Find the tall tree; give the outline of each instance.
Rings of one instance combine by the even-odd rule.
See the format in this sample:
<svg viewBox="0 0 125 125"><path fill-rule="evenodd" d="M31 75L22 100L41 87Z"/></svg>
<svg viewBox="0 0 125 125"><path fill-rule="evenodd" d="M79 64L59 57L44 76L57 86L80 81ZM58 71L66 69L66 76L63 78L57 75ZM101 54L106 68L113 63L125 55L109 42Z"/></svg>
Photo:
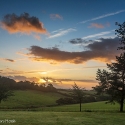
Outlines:
<svg viewBox="0 0 125 125"><path fill-rule="evenodd" d="M116 61L114 63L108 64L107 65L108 70L109 68L109 72L105 70L102 70L102 72L99 68L97 72L96 78L99 82L99 85L95 87L92 87L99 93L100 93L104 92L110 95L111 97L110 102L112 102L117 101L120 105L120 112L123 112L123 108L125 96L125 22L122 24L117 23L115 24L119 26L119 28L115 30L116 32L117 37L120 39L120 46L118 47L118 51L119 50L121 54L118 56L116 56Z"/></svg>
<svg viewBox="0 0 125 125"><path fill-rule="evenodd" d="M81 111L81 106L84 94L83 89L79 87L75 82L74 85L72 87L73 93L73 97L79 102L80 106L80 113Z"/></svg>

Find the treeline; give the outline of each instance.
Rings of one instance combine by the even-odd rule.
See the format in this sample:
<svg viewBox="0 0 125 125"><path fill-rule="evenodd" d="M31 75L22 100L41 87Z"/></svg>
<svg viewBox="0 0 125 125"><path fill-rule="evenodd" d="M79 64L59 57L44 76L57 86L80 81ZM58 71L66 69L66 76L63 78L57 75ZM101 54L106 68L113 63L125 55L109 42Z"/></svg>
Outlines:
<svg viewBox="0 0 125 125"><path fill-rule="evenodd" d="M110 97L107 95L88 95L90 96L87 95L83 97L82 103L89 103L94 102L105 101L109 100ZM72 104L77 104L80 102L78 100L73 98L74 97L67 97L65 98L61 98L56 101L57 104L59 105Z"/></svg>
<svg viewBox="0 0 125 125"><path fill-rule="evenodd" d="M84 95L82 99L82 102L80 103L89 103L93 102L106 101L110 99L111 97L108 95L107 94L99 95L96 93L94 91L92 95L91 92L89 93L90 90L83 90ZM79 103L79 99L78 99L74 97L72 91L73 93L73 90L69 90L65 92L60 92L62 91L64 91L60 89L60 91L58 91L58 93L63 95L64 97L57 100L56 99L56 103L59 105L72 104L78 104Z"/></svg>
<svg viewBox="0 0 125 125"><path fill-rule="evenodd" d="M6 86L11 90L36 90L46 92L55 92L58 90L50 83L47 84L49 85L35 83L35 82L26 81L22 81L16 82L15 80L5 77L0 76L0 84Z"/></svg>

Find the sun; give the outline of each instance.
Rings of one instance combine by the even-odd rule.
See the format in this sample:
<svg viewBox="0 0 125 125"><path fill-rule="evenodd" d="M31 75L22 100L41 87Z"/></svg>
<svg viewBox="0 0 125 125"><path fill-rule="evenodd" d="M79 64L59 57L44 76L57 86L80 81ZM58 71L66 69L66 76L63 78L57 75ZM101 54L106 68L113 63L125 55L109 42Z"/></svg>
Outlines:
<svg viewBox="0 0 125 125"><path fill-rule="evenodd" d="M40 83L44 83L47 82L43 79L39 79L38 83L39 82Z"/></svg>

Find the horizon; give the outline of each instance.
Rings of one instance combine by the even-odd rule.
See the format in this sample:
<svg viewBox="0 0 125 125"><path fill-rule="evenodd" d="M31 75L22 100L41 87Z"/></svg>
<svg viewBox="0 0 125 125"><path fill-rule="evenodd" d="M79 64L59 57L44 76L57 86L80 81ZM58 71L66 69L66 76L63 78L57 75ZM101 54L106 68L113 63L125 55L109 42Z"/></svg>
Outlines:
<svg viewBox="0 0 125 125"><path fill-rule="evenodd" d="M117 1L111 0L107 1L95 0L97 1L89 0L68 0L64 2L63 0L53 0L55 1L47 0L26 1L12 0L11 2L8 0L1 0L0 9L1 7L0 16L0 33L1 37L0 42L0 76L10 77L16 81L26 81L24 80L33 81L39 83L46 82L43 78L47 77L50 78L50 82L56 87L57 86L64 88L71 88L75 81L78 86L88 89L97 85L96 76L97 69L107 69L106 63L110 63L114 61L116 55L119 55L119 51L116 50L120 42L115 33L115 29L119 28L115 23L117 22L122 24L125 20L124 18L125 10L125 0Z"/></svg>

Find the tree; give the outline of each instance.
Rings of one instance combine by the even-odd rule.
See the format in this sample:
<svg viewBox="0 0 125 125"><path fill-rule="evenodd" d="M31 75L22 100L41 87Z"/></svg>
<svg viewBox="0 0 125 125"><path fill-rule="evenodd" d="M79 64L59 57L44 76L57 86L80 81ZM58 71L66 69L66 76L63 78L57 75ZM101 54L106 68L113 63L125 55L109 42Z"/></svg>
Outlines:
<svg viewBox="0 0 125 125"><path fill-rule="evenodd" d="M3 101L6 101L9 96L13 96L13 92L5 85L2 83L0 83L0 104L2 100Z"/></svg>
<svg viewBox="0 0 125 125"><path fill-rule="evenodd" d="M121 40L120 45L122 46L118 47L118 51L119 49L121 53L119 56L116 56L116 61L114 63L108 64L107 65L107 69L108 67L109 71L103 70L98 69L96 77L96 81L97 80L99 81L99 85L95 87L93 87L98 93L99 94L104 92L110 95L111 97L110 102L118 102L120 105L120 112L123 112L123 107L125 96L125 21L123 24L119 24L117 23L115 24L119 26L119 28L115 30L116 32L117 37Z"/></svg>
<svg viewBox="0 0 125 125"><path fill-rule="evenodd" d="M75 82L74 85L72 87L73 92L73 96L77 101L78 99L78 101L80 105L80 113L81 111L81 106L84 94L83 89L79 87Z"/></svg>

